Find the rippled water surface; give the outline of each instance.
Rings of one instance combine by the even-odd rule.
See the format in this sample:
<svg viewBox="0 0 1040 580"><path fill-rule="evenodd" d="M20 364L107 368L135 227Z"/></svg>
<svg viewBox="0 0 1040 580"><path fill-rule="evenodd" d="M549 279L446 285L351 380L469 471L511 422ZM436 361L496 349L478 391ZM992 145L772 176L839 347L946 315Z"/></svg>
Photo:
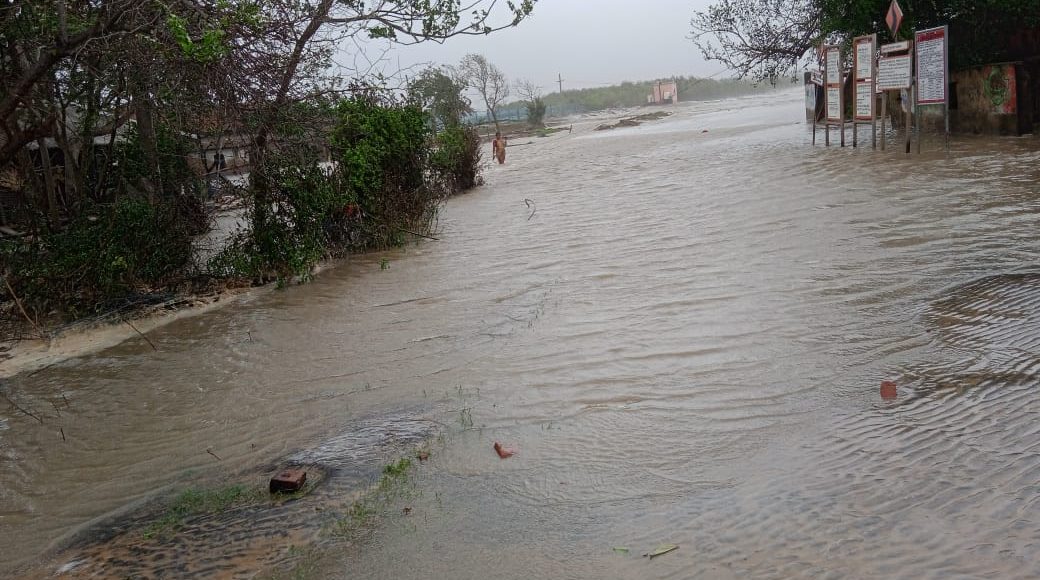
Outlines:
<svg viewBox="0 0 1040 580"><path fill-rule="evenodd" d="M323 554L320 576L349 578L921 578L1040 577L1040 271L1038 257L1040 146L1035 139L955 138L950 154L926 141L923 155L810 145L798 92L681 107L671 118L628 129L594 133L598 120L576 121L573 133L512 141L507 165L489 167L486 186L445 205L438 241L351 260L301 287L252 293L219 310L176 321L149 334L158 352L139 339L7 381L9 395L43 422L0 404L0 566L12 570L30 563L96 519L193 477L247 470L301 452L349 467L360 424L380 416L390 439L401 422L425 421L449 435L415 474L422 495L412 498L410 515L387 519L366 541ZM516 447L518 455L502 461L490 448L495 440ZM898 381L899 399L881 400L880 381ZM666 542L679 550L652 560L639 556Z"/></svg>

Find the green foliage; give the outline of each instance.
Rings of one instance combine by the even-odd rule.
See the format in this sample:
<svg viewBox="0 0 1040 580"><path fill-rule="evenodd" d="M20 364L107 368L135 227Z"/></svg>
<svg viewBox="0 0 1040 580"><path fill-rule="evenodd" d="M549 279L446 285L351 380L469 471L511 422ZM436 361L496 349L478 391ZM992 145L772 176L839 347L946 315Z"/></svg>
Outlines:
<svg viewBox="0 0 1040 580"><path fill-rule="evenodd" d="M408 190L422 188L428 130L424 115L418 107L393 103L382 105L370 97L357 97L340 103L337 111L339 120L332 137L332 143L350 188L357 196L364 209L376 209L379 194L392 187Z"/></svg>
<svg viewBox="0 0 1040 580"><path fill-rule="evenodd" d="M421 73L408 87L409 98L424 110L428 112L438 128L448 128L460 125L463 117L471 113L472 109L469 99L465 97L465 83L457 79L443 70L434 68L428 68Z"/></svg>
<svg viewBox="0 0 1040 580"><path fill-rule="evenodd" d="M406 457L402 457L396 462L385 465L383 471L384 477L393 478L400 478L406 475L413 465L410 459Z"/></svg>
<svg viewBox="0 0 1040 580"><path fill-rule="evenodd" d="M188 164L188 158L198 153L190 140L163 123L155 127L156 147L158 155L162 189L168 195L201 194L203 184ZM91 181L88 186L112 193L123 190L127 185L137 190L142 179L151 178L137 126L132 124L125 137L115 143L114 150L115 169L105 173L105 182L100 184Z"/></svg>
<svg viewBox="0 0 1040 580"><path fill-rule="evenodd" d="M143 532L145 538L161 536L174 531L181 526L187 518L197 515L219 513L235 507L257 503L267 497L263 490L242 485L231 485L226 487L211 489L190 488L180 493L167 505L163 514L149 525Z"/></svg>
<svg viewBox="0 0 1040 580"><path fill-rule="evenodd" d="M430 142L429 125L423 112L417 106L390 101L381 102L372 96L359 96L340 103L337 109L338 121L332 134L332 147L339 171L344 177L347 186L355 197L363 215L364 236L372 247L394 246L403 242L407 231L420 232L428 228L436 212L438 194L425 182L429 164Z"/></svg>
<svg viewBox="0 0 1040 580"><path fill-rule="evenodd" d="M476 181L476 163L469 149L480 146L475 132L457 127L444 132L444 140L431 140L426 116L415 106L383 101L367 96L344 101L335 106L336 121L332 133L335 167L323 169L309 152L270 157L265 164L271 208L262 223L252 219L253 229L238 235L208 266L214 275L285 280L295 276L306 276L318 260L353 250L401 245L410 233L428 231L445 186ZM473 173L468 174L464 164L471 164Z"/></svg>
<svg viewBox="0 0 1040 580"><path fill-rule="evenodd" d="M536 128L544 127L544 120L547 110L546 102L541 97L537 97L525 104L527 111L527 118L529 126Z"/></svg>
<svg viewBox="0 0 1040 580"><path fill-rule="evenodd" d="M174 40L185 56L203 64L215 62L228 53L228 49L225 45L225 32L219 28L212 28L203 31L197 40L192 38L188 30L188 23L184 18L172 13L167 16L167 25Z"/></svg>
<svg viewBox="0 0 1040 580"><path fill-rule="evenodd" d="M283 157L270 160L268 171L273 186L272 191L274 208L261 229L241 234L222 252L211 261L209 268L215 275L260 278L275 277L282 279L294 276L305 276L316 262L339 248L348 246L352 214L348 214L356 201L343 179L341 173L324 169L315 163L305 164L293 159Z"/></svg>
<svg viewBox="0 0 1040 580"><path fill-rule="evenodd" d="M430 157L430 166L441 182L443 188L448 194L467 190L477 185L479 174L482 148L479 134L473 128L453 127L443 131L437 135L433 152Z"/></svg>
<svg viewBox="0 0 1040 580"><path fill-rule="evenodd" d="M5 241L0 248L8 279L28 309L41 314L55 311L68 319L100 309L129 294L166 284L190 271L192 253L189 229L175 202L169 201L153 205L142 199L126 198L116 203L87 209L63 229L46 231L37 236Z"/></svg>
<svg viewBox="0 0 1040 580"><path fill-rule="evenodd" d="M1023 56L1010 54L1006 41L1017 31L1040 25L1040 4L1035 0L949 0L930 3L903 2L904 20L899 32L902 39L912 38L913 31L943 25L950 25L950 66L955 69L1015 59ZM883 19L891 0L820 0L822 36L838 37L847 41L855 36L876 33L884 40L893 39Z"/></svg>

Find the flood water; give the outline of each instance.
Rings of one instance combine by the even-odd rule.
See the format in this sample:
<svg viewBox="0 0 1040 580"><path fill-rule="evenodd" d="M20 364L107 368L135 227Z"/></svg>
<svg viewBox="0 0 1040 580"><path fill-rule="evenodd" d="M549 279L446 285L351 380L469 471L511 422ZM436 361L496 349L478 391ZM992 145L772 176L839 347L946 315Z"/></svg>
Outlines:
<svg viewBox="0 0 1040 580"><path fill-rule="evenodd" d="M925 142L924 155L811 145L798 91L731 101L682 105L672 117L633 128L594 132L598 119L576 121L573 133L511 141L507 165L488 167L486 186L445 204L438 240L353 259L302 286L251 293L220 309L182 319L148 333L158 351L139 338L6 381L8 395L43 422L0 403L0 570L25 570L98 520L198 477L242 473L303 452L348 464L353 460L359 425L397 437L394 427L413 420L438 425L442 442L417 470L410 515L385 519L366 539L323 553L319 578L1034 578L1040 572L1040 291L1040 144L1034 139L956 138L948 155L938 142ZM898 399L881 400L880 381L897 381ZM496 440L519 450L504 461L490 449ZM652 560L640 556L664 543L680 549Z"/></svg>

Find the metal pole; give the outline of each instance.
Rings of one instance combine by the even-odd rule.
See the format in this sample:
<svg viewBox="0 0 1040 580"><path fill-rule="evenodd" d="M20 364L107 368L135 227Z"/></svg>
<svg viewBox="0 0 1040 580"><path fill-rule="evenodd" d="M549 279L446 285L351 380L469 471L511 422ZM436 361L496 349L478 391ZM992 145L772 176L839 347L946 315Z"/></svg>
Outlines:
<svg viewBox="0 0 1040 580"><path fill-rule="evenodd" d="M871 114L872 136L872 149L877 149L877 94L876 90L877 86L878 66L877 56L873 52L871 56L872 60L871 101ZM878 50L877 34L874 34L872 47L874 51Z"/></svg>
<svg viewBox="0 0 1040 580"><path fill-rule="evenodd" d="M917 87L915 84L914 105L915 132L917 139L917 154L921 155L921 143L922 139L921 124L921 112L920 105L916 103L917 94Z"/></svg>
<svg viewBox="0 0 1040 580"><path fill-rule="evenodd" d="M912 112L915 108L913 104L915 88L912 82L911 87L907 90L908 101L906 104L906 110L904 115L905 129L905 152L908 156L911 151L911 135L913 120L913 113Z"/></svg>
<svg viewBox="0 0 1040 580"><path fill-rule="evenodd" d="M887 105L887 92L882 92L881 113L881 148L883 152L886 148L886 132L885 134L886 127Z"/></svg>

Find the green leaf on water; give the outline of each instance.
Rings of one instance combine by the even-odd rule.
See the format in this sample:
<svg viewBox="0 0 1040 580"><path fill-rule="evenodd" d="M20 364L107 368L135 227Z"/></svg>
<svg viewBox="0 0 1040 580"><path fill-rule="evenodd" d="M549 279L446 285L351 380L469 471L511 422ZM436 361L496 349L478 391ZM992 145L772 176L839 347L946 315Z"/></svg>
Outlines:
<svg viewBox="0 0 1040 580"><path fill-rule="evenodd" d="M662 544L653 551L643 555L646 557L653 558L673 551L678 549L679 545L667 544Z"/></svg>
<svg viewBox="0 0 1040 580"><path fill-rule="evenodd" d="M612 549L615 553L622 554L628 554L629 552L629 548L625 547L613 547Z"/></svg>

